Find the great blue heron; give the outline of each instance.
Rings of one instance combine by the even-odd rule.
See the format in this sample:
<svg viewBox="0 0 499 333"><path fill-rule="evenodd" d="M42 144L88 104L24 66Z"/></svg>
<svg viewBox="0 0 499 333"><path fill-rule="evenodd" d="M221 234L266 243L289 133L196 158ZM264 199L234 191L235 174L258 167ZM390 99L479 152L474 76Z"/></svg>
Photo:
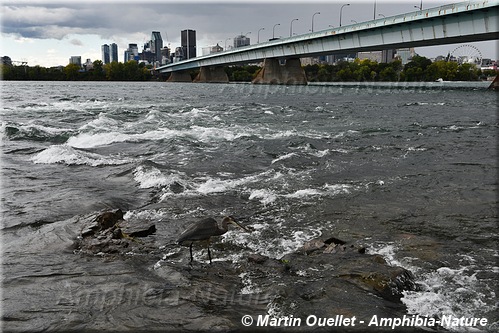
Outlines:
<svg viewBox="0 0 499 333"><path fill-rule="evenodd" d="M181 245L185 245L189 244L191 262L193 261L192 246L194 242L199 242L207 246L208 251L208 255L211 265L211 255L209 247L210 238L213 236L219 236L226 233L228 230L228 224L233 224L241 228L246 231L250 231L249 230L235 221L234 217L228 216L224 217L220 223L212 218L207 218L200 221L191 225L182 233L177 241L177 243Z"/></svg>

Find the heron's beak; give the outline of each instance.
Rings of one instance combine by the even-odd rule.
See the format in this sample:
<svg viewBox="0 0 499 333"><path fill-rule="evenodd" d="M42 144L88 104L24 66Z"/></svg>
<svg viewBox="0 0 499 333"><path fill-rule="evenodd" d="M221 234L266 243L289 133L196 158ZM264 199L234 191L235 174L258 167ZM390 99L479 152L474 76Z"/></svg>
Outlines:
<svg viewBox="0 0 499 333"><path fill-rule="evenodd" d="M246 227L237 222L233 219L232 219L228 222L233 224L234 224L234 225L239 227L247 232L250 232L250 230Z"/></svg>

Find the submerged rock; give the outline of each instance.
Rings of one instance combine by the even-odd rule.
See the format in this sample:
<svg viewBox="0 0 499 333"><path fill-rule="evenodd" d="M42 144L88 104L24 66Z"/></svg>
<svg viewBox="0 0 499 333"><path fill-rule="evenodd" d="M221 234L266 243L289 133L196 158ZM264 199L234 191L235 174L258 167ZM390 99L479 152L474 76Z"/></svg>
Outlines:
<svg viewBox="0 0 499 333"><path fill-rule="evenodd" d="M283 258L288 263L291 271L300 272L307 272L309 275L312 267L322 266L322 271L326 271L331 273L330 279L340 279L348 282L390 301L399 302L402 296L404 291L415 291L418 287L411 272L403 268L391 266L379 255L372 255L366 254L366 248L362 246L356 246L333 237L325 239L321 238L314 239L305 243L297 252L287 255Z"/></svg>
<svg viewBox="0 0 499 333"><path fill-rule="evenodd" d="M174 256L182 256L180 252L162 260L153 272L178 287L177 291L182 297L179 303L197 310L195 321L189 321L188 328L195 330L206 328L200 318L210 319L214 316L224 319L212 327L225 331L245 329L241 324L242 315L250 315L255 321L258 316L268 314L272 318L294 317L303 319L301 327L285 327L294 331L327 330L331 327L308 327L304 324L306 318L313 315L319 318L335 318L339 315L369 322L373 315L386 318L403 316L407 312L400 299L404 291L415 290L417 286L411 273L403 268L389 266L381 256L366 254L365 247L349 243L332 237L315 239L304 244L302 248L279 259L269 257L256 253L250 253L237 262L215 260L212 264L196 262L189 266L187 255L184 260ZM339 327L347 331L366 332L366 325L354 327ZM411 327L405 331L413 332L415 328ZM252 326L251 331L259 328ZM178 276L174 278L172 272Z"/></svg>
<svg viewBox="0 0 499 333"><path fill-rule="evenodd" d="M84 237L79 236L78 253L106 255L106 259L118 261L126 257L128 268L136 267L126 274L133 280L147 272L147 283L143 297L145 305L131 309L126 307L128 300L124 300L117 308L110 311L117 316L123 311L129 316L150 317L148 328L152 330L165 327L185 331L215 330L234 331L245 329L241 323L241 315L249 315L256 320L260 315L270 315L273 319L291 316L302 319L301 327L286 328L294 331L327 330L329 327L307 327L304 320L312 315L321 318L335 318L339 315L368 322L373 315L386 318L402 317L407 311L400 299L404 291L416 290L417 286L411 273L403 268L390 266L381 256L367 254L364 246L333 237L313 239L307 242L299 249L279 259L257 253L245 252L236 263L229 260L217 260L212 263L196 261L189 265L189 256L174 243L165 245L165 240L158 240L153 236L156 226L147 222L136 220L120 220L111 227ZM83 230L93 230L96 221L89 218ZM362 332L366 330L365 326L349 327L348 331ZM259 329L253 325L251 331ZM242 247L236 251L245 251Z"/></svg>

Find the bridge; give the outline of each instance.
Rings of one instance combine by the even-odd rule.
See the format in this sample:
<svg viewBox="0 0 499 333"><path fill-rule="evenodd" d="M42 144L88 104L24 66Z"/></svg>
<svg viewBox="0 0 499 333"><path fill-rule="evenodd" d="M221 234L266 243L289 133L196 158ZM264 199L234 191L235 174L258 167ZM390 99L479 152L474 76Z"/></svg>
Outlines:
<svg viewBox="0 0 499 333"><path fill-rule="evenodd" d="M475 0L461 3L452 4L364 22L265 42L177 62L156 68L161 73L171 73L169 81L180 82L191 81L189 70L201 68L195 82L228 82L228 78L223 69L224 66L263 62L263 67L252 83L275 84L306 84L307 80L300 63L300 57L312 57L324 55L345 54L366 51L377 51L390 49L472 42L499 39L499 0Z"/></svg>

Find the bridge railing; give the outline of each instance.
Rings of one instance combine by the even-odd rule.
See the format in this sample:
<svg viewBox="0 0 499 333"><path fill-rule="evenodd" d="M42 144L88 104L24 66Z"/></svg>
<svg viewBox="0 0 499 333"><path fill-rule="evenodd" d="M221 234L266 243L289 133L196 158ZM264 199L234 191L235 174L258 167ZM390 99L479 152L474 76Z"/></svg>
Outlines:
<svg viewBox="0 0 499 333"><path fill-rule="evenodd" d="M321 30L313 32L255 44L215 53L177 62L159 67L158 70L177 67L185 67L181 65L186 65L208 60L214 58L252 51L258 51L266 48L270 49L282 45L288 45L305 41L327 37L327 36L344 34L367 29L371 29L390 26L427 19L479 9L499 5L499 0L476 0L440 6L423 10L419 10L393 16L347 25L340 27Z"/></svg>

